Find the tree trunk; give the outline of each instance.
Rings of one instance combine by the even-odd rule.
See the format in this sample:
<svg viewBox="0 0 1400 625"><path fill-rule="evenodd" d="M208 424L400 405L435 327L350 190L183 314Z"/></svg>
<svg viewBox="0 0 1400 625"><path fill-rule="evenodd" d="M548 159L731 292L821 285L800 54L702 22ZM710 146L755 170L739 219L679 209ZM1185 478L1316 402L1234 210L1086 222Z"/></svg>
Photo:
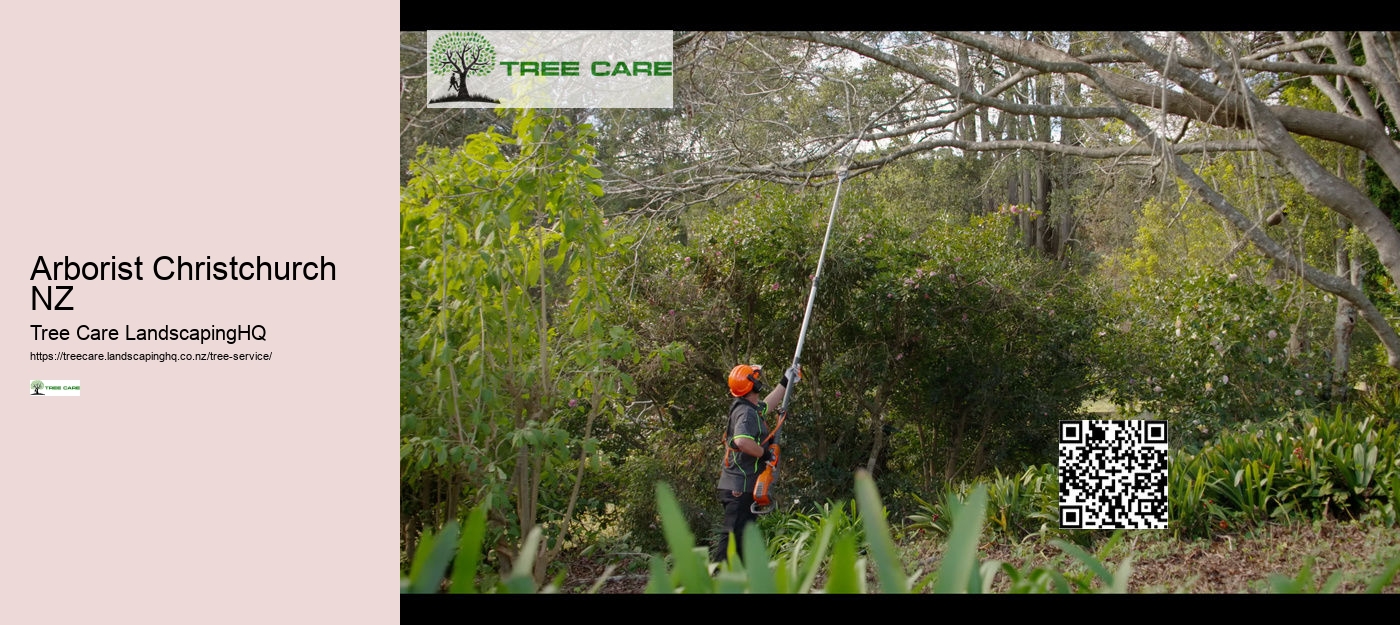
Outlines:
<svg viewBox="0 0 1400 625"><path fill-rule="evenodd" d="M876 467L878 457L884 443L883 408L892 378L888 375L876 391L874 401L870 401L864 398L860 400L871 416L872 437L873 441L871 451L867 461L866 470L873 475Z"/></svg>
<svg viewBox="0 0 1400 625"><path fill-rule="evenodd" d="M1356 310L1354 305L1346 299L1338 297L1333 328L1334 337L1330 394L1332 402L1341 402L1346 400L1348 387L1347 380L1348 374L1351 336L1354 328ZM1337 275L1357 284L1356 276L1353 270L1355 264L1347 248L1347 235L1350 230L1350 223L1338 215L1335 219L1341 227L1336 246L1335 258Z"/></svg>
<svg viewBox="0 0 1400 625"><path fill-rule="evenodd" d="M1047 172L1046 156L1042 154L1037 156L1035 167L1036 182L1034 204L1039 216L1034 220L1035 228L1035 247L1044 256L1053 256L1052 248L1055 235L1052 225L1049 199L1051 186L1050 178Z"/></svg>
<svg viewBox="0 0 1400 625"><path fill-rule="evenodd" d="M1025 207L1033 207L1035 202L1031 176L1031 168L1023 162L1020 167L1022 195ZM1023 245L1028 249L1034 247L1036 236L1035 230L1038 226L1030 213L1022 213L1022 219Z"/></svg>
<svg viewBox="0 0 1400 625"><path fill-rule="evenodd" d="M944 482L952 482L956 472L956 462L966 428L968 418L966 406L959 406L958 411L960 415L956 426L949 439L945 458L944 477Z"/></svg>
<svg viewBox="0 0 1400 625"><path fill-rule="evenodd" d="M410 561L417 547L419 525L417 515L407 515L403 525L403 536L404 552Z"/></svg>
<svg viewBox="0 0 1400 625"><path fill-rule="evenodd" d="M459 492L461 488L461 484L458 473L454 467L447 484L446 507L446 516L449 521L458 519L458 506Z"/></svg>
<svg viewBox="0 0 1400 625"><path fill-rule="evenodd" d="M959 86L969 91L977 91L974 83L973 70L967 48L959 45L956 58ZM957 126L960 138L971 141L977 140L976 115L966 115Z"/></svg>
<svg viewBox="0 0 1400 625"><path fill-rule="evenodd" d="M932 492L932 472L933 468L932 457L922 421L915 421L917 435L919 442L919 448L924 451L923 461L919 463L920 471L921 490L925 493Z"/></svg>

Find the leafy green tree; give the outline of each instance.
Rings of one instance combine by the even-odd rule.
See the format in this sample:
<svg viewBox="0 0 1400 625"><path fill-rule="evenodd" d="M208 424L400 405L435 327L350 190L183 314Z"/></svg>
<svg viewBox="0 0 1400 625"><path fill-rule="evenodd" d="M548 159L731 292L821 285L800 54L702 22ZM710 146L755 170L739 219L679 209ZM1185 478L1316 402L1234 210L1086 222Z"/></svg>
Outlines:
<svg viewBox="0 0 1400 625"><path fill-rule="evenodd" d="M606 322L612 302L602 266L614 243L594 203L601 194L589 127L531 111L517 115L510 137L490 130L470 136L458 149L422 149L401 197L401 416L403 476L402 494L407 531L455 519L462 508L490 498L494 531L501 535L496 552L508 567L515 546L535 527L545 527L545 540L533 572L540 579L570 532L586 466L599 464L593 424L613 418L631 380L615 366L635 354L628 329Z"/></svg>
<svg viewBox="0 0 1400 625"><path fill-rule="evenodd" d="M708 125L683 117L649 125L649 140L628 153L644 150L670 155L702 155L703 163L644 172L621 165L618 190L646 197L652 206L683 206L676 192L694 195L750 178L796 185L830 184L851 145L880 146L856 157L848 170L857 176L919 154L943 150L961 152L1026 152L1152 164L1157 179L1178 178L1262 255L1322 291L1350 302L1384 347L1387 367L1400 368L1400 337L1383 310L1363 288L1303 258L1202 176L1200 154L1251 152L1270 155L1312 199L1353 224L1392 284L1400 274L1400 232L1370 195L1301 143L1304 137L1365 152L1393 187L1400 185L1400 152L1384 121L1400 98L1400 52L1386 33L1296 32L1069 33L901 32L679 33L676 55L693 68L677 86L681 108L707 117ZM1038 219L1017 218L1025 240L1042 248L1073 233L1060 207L1044 205L1054 166L1037 160L1034 165L1010 162L1018 174L1006 176L1011 204L1032 206ZM1334 104L1332 112L1280 102L1280 90L1300 76L1308 79ZM797 110L815 101L817 115L787 115L772 111ZM1062 175L1059 188L1080 195Z"/></svg>

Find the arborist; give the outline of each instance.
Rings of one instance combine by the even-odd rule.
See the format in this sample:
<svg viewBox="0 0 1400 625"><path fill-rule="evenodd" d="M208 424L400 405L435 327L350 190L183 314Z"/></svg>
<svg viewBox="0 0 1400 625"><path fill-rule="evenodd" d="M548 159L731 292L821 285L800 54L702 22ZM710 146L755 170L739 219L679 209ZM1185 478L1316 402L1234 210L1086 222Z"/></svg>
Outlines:
<svg viewBox="0 0 1400 625"><path fill-rule="evenodd" d="M729 535L734 534L736 548L742 559L742 538L745 526L758 516L772 511L775 507L771 488L777 477L780 456L779 433L787 416L791 389L800 379L802 354L844 180L848 177L847 165L838 170L837 183L815 272L813 277L792 363L777 386L763 400L759 399L765 390L761 366L741 364L731 370L728 380L730 394L735 398L731 404L724 442L725 458L718 484L718 496L725 510L722 538L712 545L711 560L723 561L726 555ZM776 422L770 433L763 418L770 411L777 412Z"/></svg>
<svg viewBox="0 0 1400 625"><path fill-rule="evenodd" d="M794 364L764 399L763 394L767 389L762 379L762 367L758 365L740 364L731 369L728 379L729 392L734 398L730 407L725 438L725 456L717 486L719 500L724 507L723 536L711 547L711 559L716 562L725 560L728 536L733 533L739 554L743 554L742 543L745 527L757 517L754 492L758 478L773 457L774 448L764 416L780 408L788 391L800 378L800 365Z"/></svg>

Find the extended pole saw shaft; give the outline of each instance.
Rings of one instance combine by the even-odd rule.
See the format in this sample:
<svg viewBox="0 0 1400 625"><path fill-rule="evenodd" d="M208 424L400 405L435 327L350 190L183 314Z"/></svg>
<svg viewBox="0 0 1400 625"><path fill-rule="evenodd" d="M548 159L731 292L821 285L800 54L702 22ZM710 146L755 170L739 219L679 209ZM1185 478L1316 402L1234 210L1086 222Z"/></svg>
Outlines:
<svg viewBox="0 0 1400 625"><path fill-rule="evenodd" d="M759 475L754 490L754 502L750 507L752 512L759 515L771 512L775 506L771 494L771 486L776 478L779 455L779 443L778 436L785 421L794 386L793 382L789 381L788 390L784 395L776 424L762 444L766 447L771 440L773 444L773 456L764 472ZM820 253L800 331L793 363L793 367L799 365L824 263L825 256L834 223L842 186L849 170L843 166L838 173L838 181Z"/></svg>
<svg viewBox="0 0 1400 625"><path fill-rule="evenodd" d="M838 182L835 192L820 253L800 331L792 366L799 366L807 332L820 280L826 252L834 223L834 218L839 202L843 182L848 174L847 170L844 166L838 174ZM785 393L779 414L785 414L791 397L791 393Z"/></svg>

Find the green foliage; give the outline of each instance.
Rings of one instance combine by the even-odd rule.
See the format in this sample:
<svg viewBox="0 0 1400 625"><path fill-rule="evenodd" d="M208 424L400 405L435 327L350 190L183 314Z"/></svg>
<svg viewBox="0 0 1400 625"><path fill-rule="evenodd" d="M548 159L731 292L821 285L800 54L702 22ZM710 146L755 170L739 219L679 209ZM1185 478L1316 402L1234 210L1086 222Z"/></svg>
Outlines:
<svg viewBox="0 0 1400 625"><path fill-rule="evenodd" d="M911 527L946 536L951 529L953 511L959 508L974 486L985 488L988 500L986 525L993 533L1008 541L1017 542L1035 535L1045 535L1058 531L1058 479L1055 464L1045 464L1029 467L1019 475L1004 476L997 469L991 477L978 479L945 491L937 503L932 504L918 497L914 497L919 504L919 512L907 516Z"/></svg>
<svg viewBox="0 0 1400 625"><path fill-rule="evenodd" d="M1172 279L1144 278L1113 297L1108 322L1099 329L1101 382L1108 397L1120 406L1140 408L1172 422L1174 432L1185 433L1180 441L1200 440L1222 426L1243 420L1267 418L1290 410L1315 406L1323 396L1328 364L1320 350L1303 352L1289 347L1294 328L1287 323L1285 304L1263 285L1249 281L1238 274L1214 270L1205 270ZM1310 340L1301 335L1292 341L1295 346Z"/></svg>
<svg viewBox="0 0 1400 625"><path fill-rule="evenodd" d="M1209 532L1290 516L1319 517L1325 514L1360 516L1370 511L1387 524L1395 524L1394 503L1400 492L1400 428L1396 422L1349 414L1339 409L1330 415L1276 421L1222 434L1196 454L1174 449L1169 458L1169 520L1177 535L1204 536Z"/></svg>
<svg viewBox="0 0 1400 625"><path fill-rule="evenodd" d="M999 470L995 472L988 486L988 495L990 504L988 522L993 531L1009 540L1018 541L1024 537L1043 532L1058 524L1058 477L1055 465L1046 464L1027 468L1020 476L1002 476Z"/></svg>
<svg viewBox="0 0 1400 625"><path fill-rule="evenodd" d="M1206 465L1199 457L1187 453L1173 452L1168 455L1168 524L1175 537L1190 536L1197 537L1209 535L1213 525L1226 517L1225 511L1207 496L1207 489L1213 481Z"/></svg>
<svg viewBox="0 0 1400 625"><path fill-rule="evenodd" d="M986 492L978 485L968 496L966 501L952 504L948 512L952 521L947 545L934 587L935 593L954 593L977 592L983 588L980 582L981 568L977 558L977 550L983 522L986 516Z"/></svg>
<svg viewBox="0 0 1400 625"><path fill-rule="evenodd" d="M777 512L759 518L760 525L769 529L768 534L773 537L769 542L769 548L777 555L787 555L795 549L800 549L809 538L819 535L824 527L830 526L837 535L852 534L858 544L864 541L864 527L855 500L839 502L825 502L819 510L809 513L799 511Z"/></svg>
<svg viewBox="0 0 1400 625"><path fill-rule="evenodd" d="M1385 525L1397 525L1396 502L1400 500L1400 426L1394 421L1341 411L1250 425L1219 434L1197 453L1174 447L1168 455L1168 527L1176 537L1205 537L1270 521L1321 517L1327 513L1357 517L1369 515ZM1090 544L1092 531L1058 529L1058 482L1054 464L1028 468L1018 476L1004 476L998 471L987 477L948 486L932 503L915 495L919 510L906 517L910 529L947 537L953 526L954 513L977 487L988 492L987 526L997 535L1014 542L1035 536L1045 539L1060 537L1081 545ZM1050 577L1040 577L1036 584L1049 583Z"/></svg>
<svg viewBox="0 0 1400 625"><path fill-rule="evenodd" d="M414 178L401 189L401 498L405 515L427 526L457 517L461 503L488 498L514 504L495 507L490 532L508 544L520 544L524 529L542 524L562 531L574 503L566 500L583 462L600 471L606 460L589 428L616 416L616 403L632 391L631 379L616 366L637 356L627 329L606 317L612 305L604 262L614 243L594 202L599 192L590 127L527 111L516 117L511 137L490 130L469 136L458 149L422 149L412 167ZM544 537L539 559L543 565L561 548L562 533Z"/></svg>
<svg viewBox="0 0 1400 625"><path fill-rule="evenodd" d="M1008 237L1009 217L931 213L912 218L884 196L882 183L855 180L843 192L803 354L805 379L795 394L783 449L802 461L788 464L777 494L785 500L824 501L840 497L852 466L873 465L883 487L897 495L890 505L908 505L906 494L955 475L1042 462L1053 454L1053 422L1076 413L1085 396L1095 312L1079 276L1024 250ZM667 472L694 471L693 440L708 441L720 430L728 399L721 377L735 362L786 363L799 330L830 207L831 194L755 185L735 192L722 207L676 225L671 237L647 229L648 244L639 249L630 311L643 351L671 345L685 356L668 369L645 361L629 369L663 421L668 441L681 440L684 447L658 449L658 464Z"/></svg>
<svg viewBox="0 0 1400 625"><path fill-rule="evenodd" d="M883 592L987 593L999 588L1010 593L1126 593L1132 570L1132 555L1125 555L1114 566L1108 560L1126 534L1119 530L1093 552L1073 543L1058 539L1050 541L1062 554L1044 566L1020 568L996 560L982 561L978 556L984 521L989 518L989 497L985 484L972 486L964 499L950 499L947 512L953 518L938 571L923 576L919 570L909 575L895 548L875 482L863 471L856 474L856 499L864 540L843 512L844 504L830 508L816 528L803 529L791 547L774 556L769 555L762 527L753 526L741 561L731 545L728 562L706 564L706 548L697 545L674 495L665 483L657 483L656 496L670 556L652 558L647 593L852 593ZM538 527L529 534L513 571L498 581L479 569L486 504L475 508L459 538L457 522L450 522L439 534L426 533L412 562L410 574L401 580L401 592L435 593L442 587L448 563L455 557L451 593L489 592L508 593L556 592L563 582L562 576L541 588L529 573L541 539ZM1339 572L1315 587L1311 559L1295 577L1269 576L1274 592L1333 592L1342 580ZM1367 581L1367 592L1382 592L1400 572L1400 556L1390 560L1382 573ZM879 586L869 586L865 580L872 559ZM818 591L816 583L824 572L825 584Z"/></svg>
<svg viewBox="0 0 1400 625"><path fill-rule="evenodd" d="M1112 572L1101 559L1121 538L1121 531L1095 556L1072 544L1056 540L1055 545L1085 568L1083 574L1041 567L1022 570L998 561L981 562L977 556L988 502L986 489L980 485L972 489L965 502L953 503L950 513L954 519L938 572L923 576L906 574L886 524L877 488L869 475L860 470L856 477L856 495L866 539L862 542L852 527L837 529L839 513L830 513L822 520L815 548L804 552L812 531L804 530L794 547L770 560L763 546L761 528L753 527L756 539L745 539L746 555L742 562L733 556L709 577L699 563L705 550L695 546L676 501L666 484L657 484L659 506L668 537L673 538L669 570L663 558L653 558L648 593L768 592L803 593L811 591L818 568L834 540L830 560L825 564L826 582L820 593L901 593L928 590L937 593L991 593L997 574L1004 574L1010 582L1009 592L1125 592L1131 566L1127 558ZM879 584L878 589L866 585L867 558L873 559ZM869 555L863 558L856 547L863 542Z"/></svg>
<svg viewBox="0 0 1400 625"><path fill-rule="evenodd" d="M1312 594L1333 593L1342 581L1342 571L1336 571L1331 575L1319 586L1314 586L1314 576L1311 569L1316 559L1310 557L1300 570L1297 576L1292 578L1277 574L1271 574L1268 579L1273 592L1281 594Z"/></svg>
<svg viewBox="0 0 1400 625"><path fill-rule="evenodd" d="M1197 443L1224 426L1244 420L1262 420L1329 400L1330 353L1336 300L1306 284L1283 267L1258 255L1227 222L1180 184L1174 189L1144 203L1136 219L1136 234L1131 248L1109 255L1102 268L1106 321L1100 329L1099 377L1104 394L1132 414L1145 410L1172 421L1179 443ZM1203 164L1199 171L1235 205L1261 222L1268 218L1267 234L1316 267L1332 269L1339 244L1361 253L1366 247L1354 232L1348 239L1331 213L1292 179L1275 175L1275 165L1253 155L1227 155ZM1373 357L1371 333L1358 331L1353 337L1352 381L1375 377L1384 360ZM1330 106L1324 97L1308 84L1284 89L1300 107ZM1356 162L1353 156L1335 152L1337 146L1309 145L1323 162Z"/></svg>
<svg viewBox="0 0 1400 625"><path fill-rule="evenodd" d="M505 594L532 594L540 592L557 592L563 577L542 589L534 580L532 572L540 545L541 533L539 527L533 528L529 533L510 574L492 583L490 574L480 568L485 523L488 504L484 503L475 507L469 516L464 530L455 519L449 522L435 535L431 530L425 531L412 562L409 576L401 579L401 593L428 594L438 593L446 580L447 568L452 565L450 592L454 594L475 594L479 592L493 592Z"/></svg>

